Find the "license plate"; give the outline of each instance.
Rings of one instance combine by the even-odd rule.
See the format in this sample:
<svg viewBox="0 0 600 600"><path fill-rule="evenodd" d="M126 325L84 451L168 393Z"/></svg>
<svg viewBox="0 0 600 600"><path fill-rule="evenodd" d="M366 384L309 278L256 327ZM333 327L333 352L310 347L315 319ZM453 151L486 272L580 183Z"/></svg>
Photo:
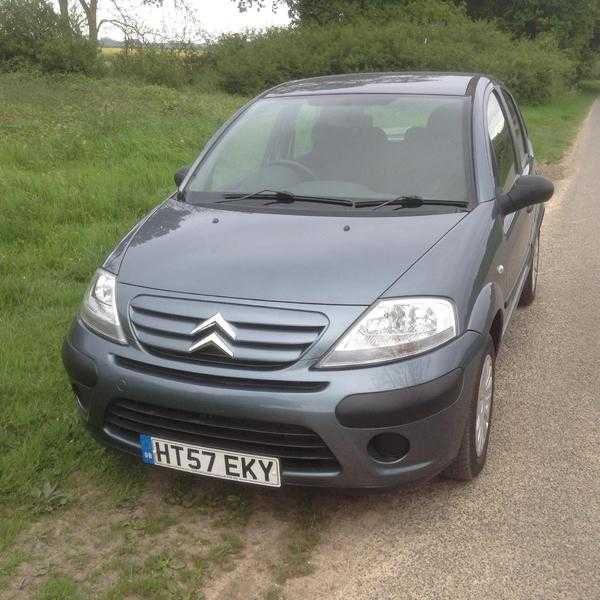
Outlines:
<svg viewBox="0 0 600 600"><path fill-rule="evenodd" d="M202 447L163 439L140 433L140 440L143 462L160 466L222 479L235 480L260 485L275 487L281 487L279 462L277 458L267 457L217 449Z"/></svg>

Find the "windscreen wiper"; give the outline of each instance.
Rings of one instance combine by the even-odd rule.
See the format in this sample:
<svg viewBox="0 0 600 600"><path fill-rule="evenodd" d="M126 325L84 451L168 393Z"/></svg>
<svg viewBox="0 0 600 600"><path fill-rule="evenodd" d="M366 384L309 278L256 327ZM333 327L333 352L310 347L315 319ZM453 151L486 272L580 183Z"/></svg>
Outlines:
<svg viewBox="0 0 600 600"><path fill-rule="evenodd" d="M258 191L246 194L226 194L226 198L223 200L216 201L217 204L238 201L242 201L247 199L264 197L277 199L278 200L287 201L291 202L295 200L295 196L289 192L285 191L280 191L268 189L264 189Z"/></svg>
<svg viewBox="0 0 600 600"><path fill-rule="evenodd" d="M464 208L468 208L468 202L464 201L456 201L432 199L427 199L417 195L402 195L382 202L376 205L372 210L377 210L386 206L396 205L400 208L414 208L426 205L440 205Z"/></svg>
<svg viewBox="0 0 600 600"><path fill-rule="evenodd" d="M225 200L216 201L216 204L238 201L242 201L247 199L262 198L272 199L276 203L292 203L297 201L333 204L355 207L356 203L350 199L322 196L318 196L296 195L291 192L267 189L243 195L228 194Z"/></svg>

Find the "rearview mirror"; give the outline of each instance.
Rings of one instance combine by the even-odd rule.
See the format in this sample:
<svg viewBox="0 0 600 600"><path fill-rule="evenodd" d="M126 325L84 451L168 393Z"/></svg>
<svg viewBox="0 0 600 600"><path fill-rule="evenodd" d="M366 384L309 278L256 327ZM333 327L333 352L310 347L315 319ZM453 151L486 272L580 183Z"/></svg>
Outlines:
<svg viewBox="0 0 600 600"><path fill-rule="evenodd" d="M174 180L178 188L180 187L183 181L188 173L190 169L190 167L188 166L184 166L177 171L174 176Z"/></svg>
<svg viewBox="0 0 600 600"><path fill-rule="evenodd" d="M552 182L544 177L535 175L526 175L518 178L509 192L503 195L499 199L499 204L502 214L506 215L517 211L523 208L548 201L552 196L554 192L554 186Z"/></svg>

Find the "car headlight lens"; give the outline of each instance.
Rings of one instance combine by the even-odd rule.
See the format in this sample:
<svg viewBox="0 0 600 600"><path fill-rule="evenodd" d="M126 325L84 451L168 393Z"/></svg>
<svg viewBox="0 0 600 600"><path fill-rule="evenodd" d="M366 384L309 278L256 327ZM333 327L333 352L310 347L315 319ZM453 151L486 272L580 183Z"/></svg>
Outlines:
<svg viewBox="0 0 600 600"><path fill-rule="evenodd" d="M87 326L98 333L122 344L126 344L127 342L119 321L116 304L116 277L112 274L99 268L95 274L84 298L80 313L81 318Z"/></svg>
<svg viewBox="0 0 600 600"><path fill-rule="evenodd" d="M364 314L334 346L317 366L324 368L370 364L394 360L421 353L436 347L455 337L457 332L457 321L454 306L449 300L423 297L383 300L378 302Z"/></svg>

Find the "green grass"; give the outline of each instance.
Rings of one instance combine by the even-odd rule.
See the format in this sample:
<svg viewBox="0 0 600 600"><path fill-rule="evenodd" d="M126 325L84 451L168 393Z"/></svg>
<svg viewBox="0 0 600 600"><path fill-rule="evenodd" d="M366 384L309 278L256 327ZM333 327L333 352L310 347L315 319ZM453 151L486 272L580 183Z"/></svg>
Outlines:
<svg viewBox="0 0 600 600"><path fill-rule="evenodd" d="M573 93L556 99L551 104L524 107L523 112L535 150L537 160L549 164L558 162L575 137L581 123L596 95L589 91L577 94Z"/></svg>
<svg viewBox="0 0 600 600"><path fill-rule="evenodd" d="M84 600L84 596L77 590L77 585L72 579L65 577L55 577L48 580L42 587L36 596L36 600Z"/></svg>
<svg viewBox="0 0 600 600"><path fill-rule="evenodd" d="M15 537L37 519L52 520L84 502L81 494L92 493L112 506L138 507L137 499L148 486L148 472L132 460L110 453L93 442L77 419L69 386L60 361L61 344L91 275L107 253L130 227L173 189L172 175L180 166L191 161L214 130L245 100L240 97L146 85L133 86L122 81L6 74L0 75L0 410L0 589L25 557L12 547ZM253 492L235 490L223 484L193 486L185 478L176 478L164 498L169 506L203 516L212 514L217 527L227 528L228 536L197 559L196 570L182 570L173 590L196 589L207 565L224 564L239 551L242 541L236 536L247 521ZM580 93L524 111L541 161L556 162L571 140L593 96ZM172 589L164 584L165 574L177 570L165 557L161 565L139 562L137 542L124 546L123 570L107 597L122 597L137 585L151 597L165 597ZM308 510L298 526L293 525L278 581L309 571L309 554L318 539L318 525ZM114 534L137 540L181 528L169 516L139 517L115 526ZM79 598L76 584L60 571L39 590L39 598ZM128 563L127 553L133 553L138 562Z"/></svg>
<svg viewBox="0 0 600 600"><path fill-rule="evenodd" d="M240 97L177 91L155 86L130 86L123 82L72 77L36 77L12 74L0 76L0 307L0 517L13 522L18 509L48 511L59 509L63 499L76 498L78 491L69 481L69 475L79 470L80 476L124 501L142 490L145 474L129 460L116 457L93 443L76 418L72 398L60 360L61 344L90 276L109 250L130 227L173 189L172 176L176 169L192 160L213 131L244 101ZM0 531L12 532L15 528L0 522ZM6 535L0 542L1 548L13 535Z"/></svg>

